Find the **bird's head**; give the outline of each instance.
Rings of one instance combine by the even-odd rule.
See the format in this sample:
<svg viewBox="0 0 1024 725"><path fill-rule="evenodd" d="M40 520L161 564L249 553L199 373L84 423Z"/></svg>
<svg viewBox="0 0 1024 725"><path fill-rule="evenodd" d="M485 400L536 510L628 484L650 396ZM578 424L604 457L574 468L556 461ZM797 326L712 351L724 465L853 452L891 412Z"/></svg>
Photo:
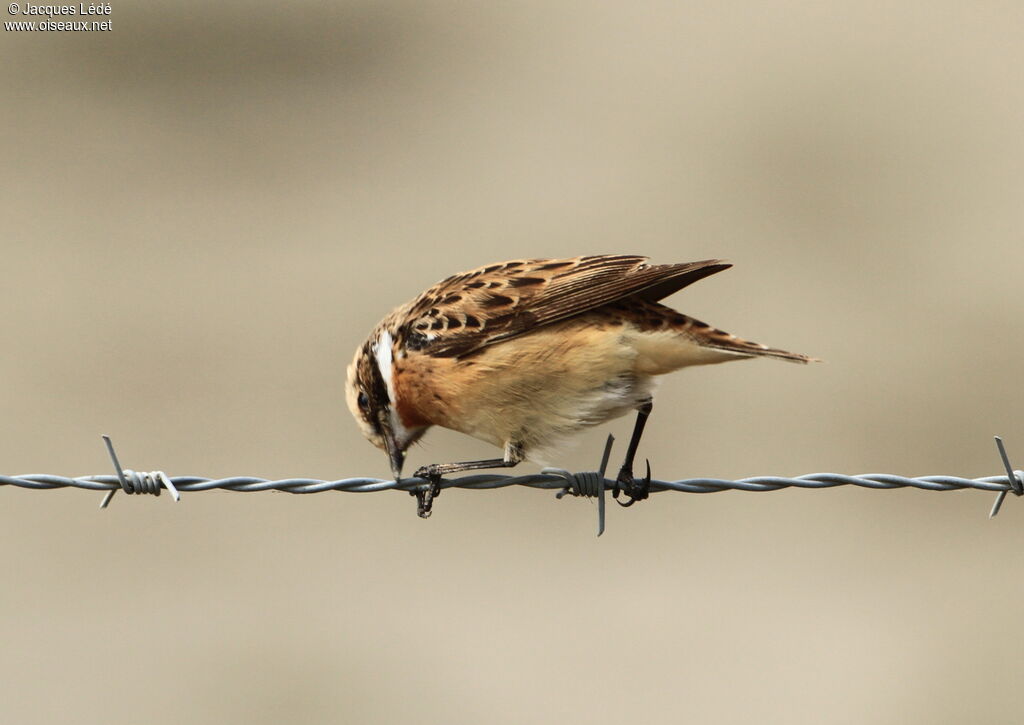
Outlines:
<svg viewBox="0 0 1024 725"><path fill-rule="evenodd" d="M421 436L426 428L416 428L411 430L404 425L398 412L394 381L394 343L391 334L385 329L376 331L357 351L348 369L346 391L347 403L363 435L376 446L387 452L392 472L397 482L400 478L407 448Z"/></svg>

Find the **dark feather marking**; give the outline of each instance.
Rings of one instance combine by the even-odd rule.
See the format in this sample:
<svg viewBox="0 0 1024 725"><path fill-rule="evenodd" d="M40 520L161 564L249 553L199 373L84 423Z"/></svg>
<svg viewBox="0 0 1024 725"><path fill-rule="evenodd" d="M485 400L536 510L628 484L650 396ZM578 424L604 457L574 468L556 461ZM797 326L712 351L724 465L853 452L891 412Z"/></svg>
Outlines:
<svg viewBox="0 0 1024 725"><path fill-rule="evenodd" d="M510 279L508 283L510 287L522 287L542 284L546 281L542 278L532 277L516 277L511 279Z"/></svg>
<svg viewBox="0 0 1024 725"><path fill-rule="evenodd" d="M367 362L367 372L369 379L364 381L365 388L371 401L370 409L374 411L380 410L390 402L386 384L382 377L371 348L368 342L367 347L368 356L364 358ZM381 424L378 416L371 416L368 421L379 436L382 432Z"/></svg>
<svg viewBox="0 0 1024 725"><path fill-rule="evenodd" d="M407 335L405 347L411 351L417 351L428 347L431 341L427 336L419 332L412 332Z"/></svg>
<svg viewBox="0 0 1024 725"><path fill-rule="evenodd" d="M482 305L489 308L506 306L511 304L514 300L512 298L504 295L492 294L483 299Z"/></svg>

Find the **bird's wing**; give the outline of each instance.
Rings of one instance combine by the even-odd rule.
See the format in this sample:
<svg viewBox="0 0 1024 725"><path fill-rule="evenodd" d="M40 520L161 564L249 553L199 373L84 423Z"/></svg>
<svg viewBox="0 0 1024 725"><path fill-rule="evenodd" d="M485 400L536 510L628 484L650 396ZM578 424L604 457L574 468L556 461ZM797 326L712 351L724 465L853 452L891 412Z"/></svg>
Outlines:
<svg viewBox="0 0 1024 725"><path fill-rule="evenodd" d="M567 259L542 259L511 261L484 267L454 276L436 285L399 311L404 321L400 333L408 350L422 350L430 355L448 357L464 356L488 345L518 336L545 325L562 320L632 296L654 301L732 265L721 260L707 260L683 264L649 265L646 257L629 255L597 255Z"/></svg>

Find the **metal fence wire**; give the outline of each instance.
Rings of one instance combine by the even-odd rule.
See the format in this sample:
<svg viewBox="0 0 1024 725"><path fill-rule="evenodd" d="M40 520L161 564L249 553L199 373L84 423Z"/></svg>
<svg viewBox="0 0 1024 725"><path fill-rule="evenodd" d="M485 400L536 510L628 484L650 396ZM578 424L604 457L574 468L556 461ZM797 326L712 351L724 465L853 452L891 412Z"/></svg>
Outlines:
<svg viewBox="0 0 1024 725"><path fill-rule="evenodd" d="M161 471L144 473L122 468L108 436L103 436L116 473L69 478L51 474L0 475L0 484L36 490L49 490L67 487L106 492L100 508L106 508L115 492L158 495L166 489L177 502L181 494L219 489L239 492L280 491L297 494L308 494L335 491L366 493L390 490L406 491L418 498L420 516L429 517L433 497L442 490L450 488L487 490L516 485L558 491L557 497L571 495L598 498L598 536L604 531L606 491L615 489L616 481L604 475L614 438L609 435L598 472L574 472L546 467L541 473L517 476L500 474L471 474L433 484L421 478L404 478L399 481L365 477L356 477L331 481L306 478L271 480L247 476L214 479L196 476L168 476ZM851 475L823 472L793 477L759 476L734 480L699 478L670 481L651 479L650 492L713 493L724 491L768 492L786 488L822 489L848 485L877 490L886 490L909 487L930 491L973 489L996 492L997 496L989 515L991 519L997 514L1007 494L1024 495L1024 472L1012 468L1001 437L994 438L1006 475L971 479L943 475L910 477L881 473Z"/></svg>

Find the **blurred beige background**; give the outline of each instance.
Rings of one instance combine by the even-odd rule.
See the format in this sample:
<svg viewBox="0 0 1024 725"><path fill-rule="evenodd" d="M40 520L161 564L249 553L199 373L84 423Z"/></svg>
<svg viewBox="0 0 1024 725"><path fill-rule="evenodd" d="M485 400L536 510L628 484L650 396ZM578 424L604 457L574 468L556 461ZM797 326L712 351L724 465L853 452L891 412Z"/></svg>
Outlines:
<svg viewBox="0 0 1024 725"><path fill-rule="evenodd" d="M1024 467L1021 319L1024 13L1019 3L469 3L395 1L358 3L112 2L113 32L2 34L2 316L0 473L109 473L100 433L111 433L127 468L212 476L387 476L385 456L362 440L342 401L343 373L354 348L382 314L440 278L469 267L515 257L634 251L668 263L724 255L737 266L672 298L674 307L755 340L824 357L829 364L803 368L768 361L685 371L663 381L642 451L660 478L821 472L984 475L1001 473L991 435L1003 434L1018 467ZM445 493L430 521L419 521L406 494L191 494L181 500L118 497L101 513L98 494L0 489L3 586L0 595L0 721L8 723L522 723L904 723L1021 722L1024 509L1013 499L989 522L990 494L839 491L662 496L626 511L611 507L607 535L594 539L595 505L531 490ZM408 464L491 455L486 445L436 430ZM560 463L591 470L609 429L625 443L629 419L591 433Z"/></svg>

